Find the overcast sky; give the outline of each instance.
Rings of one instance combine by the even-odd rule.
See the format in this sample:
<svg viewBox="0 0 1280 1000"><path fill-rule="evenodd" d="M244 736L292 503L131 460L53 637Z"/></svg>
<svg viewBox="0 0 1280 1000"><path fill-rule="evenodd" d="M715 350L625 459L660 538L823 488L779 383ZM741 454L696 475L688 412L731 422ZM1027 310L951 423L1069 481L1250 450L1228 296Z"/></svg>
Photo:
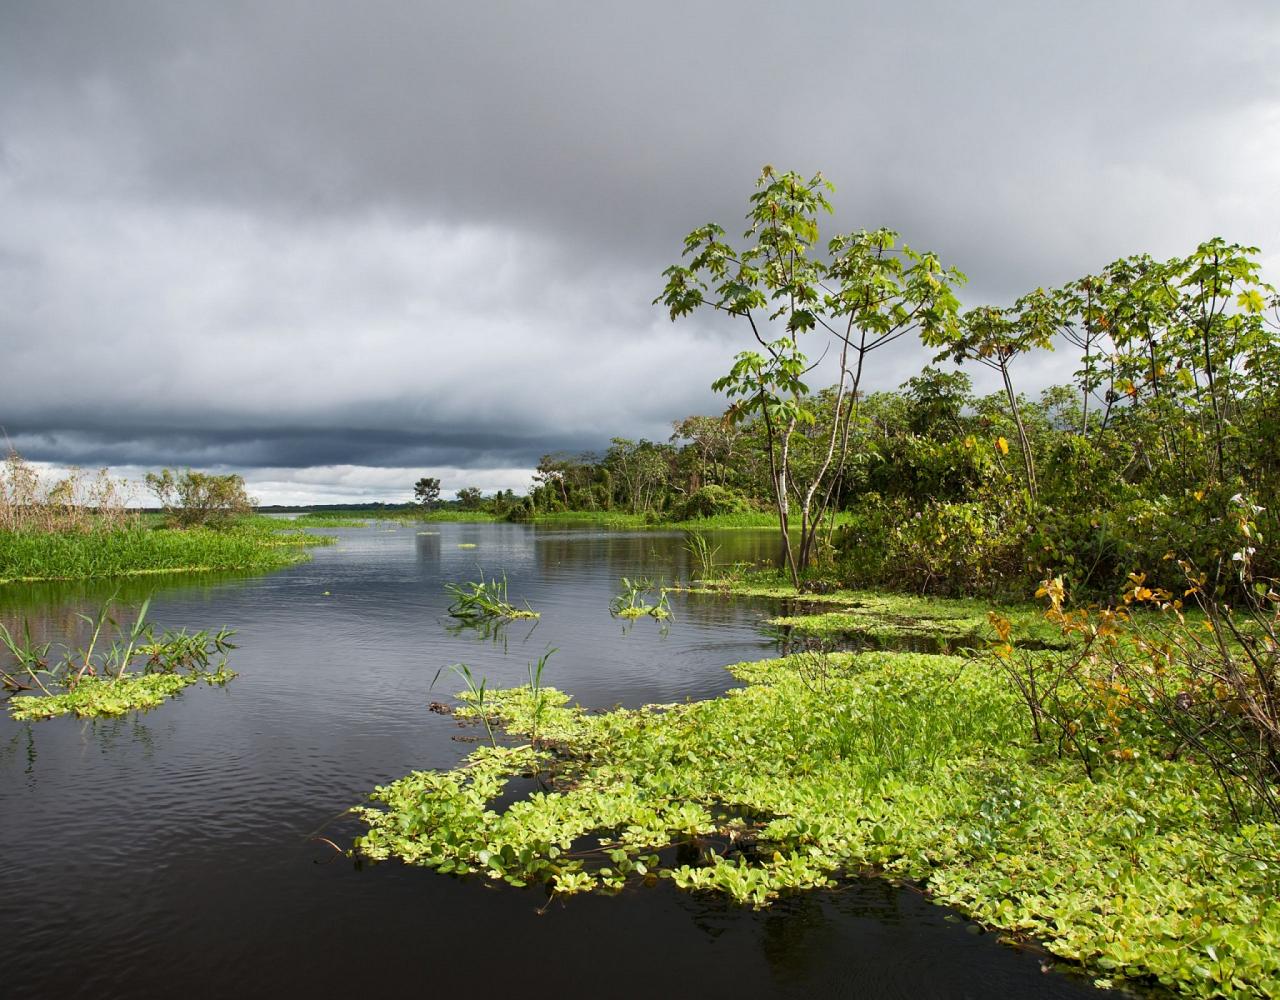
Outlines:
<svg viewBox="0 0 1280 1000"><path fill-rule="evenodd" d="M110 467L132 475L164 464L241 471L263 503L408 498L417 475L441 475L445 487L524 488L540 453L604 447L612 435L666 439L672 418L723 408L708 388L743 344L740 331L710 316L671 324L651 302L688 229L715 219L735 234L761 164L826 174L837 186L831 232L886 225L969 274L966 302L999 301L1091 271L1122 254L1183 254L1212 234L1260 246L1276 282L1280 228L1280 4L1144 2L645 3L111 2L0 0L0 425L31 460ZM926 355L906 345L875 360L871 388L892 388L915 371ZM1025 383L1040 385L1072 369L1061 355L1026 366Z"/></svg>

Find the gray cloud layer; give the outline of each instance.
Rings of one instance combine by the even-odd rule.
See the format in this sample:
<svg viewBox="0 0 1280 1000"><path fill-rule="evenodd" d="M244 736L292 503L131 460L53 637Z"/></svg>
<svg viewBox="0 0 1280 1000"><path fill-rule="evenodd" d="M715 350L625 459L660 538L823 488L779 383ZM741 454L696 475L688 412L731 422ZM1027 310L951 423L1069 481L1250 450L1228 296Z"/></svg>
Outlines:
<svg viewBox="0 0 1280 1000"><path fill-rule="evenodd" d="M572 3L43 3L0 4L0 425L34 458L61 461L297 468L337 466L528 468L542 450L601 446L611 433L662 435L668 419L716 406L708 387L735 348L732 332L710 318L673 327L649 303L686 230L713 217L733 227L760 163L824 171L838 184L836 229L890 225L970 273L969 300L998 299L1071 277L1133 250L1180 253L1210 234L1280 248L1280 85L1275 68L1280 12L1273 4L1087 3L950 4ZM920 362L910 349L884 362L877 385L896 384Z"/></svg>

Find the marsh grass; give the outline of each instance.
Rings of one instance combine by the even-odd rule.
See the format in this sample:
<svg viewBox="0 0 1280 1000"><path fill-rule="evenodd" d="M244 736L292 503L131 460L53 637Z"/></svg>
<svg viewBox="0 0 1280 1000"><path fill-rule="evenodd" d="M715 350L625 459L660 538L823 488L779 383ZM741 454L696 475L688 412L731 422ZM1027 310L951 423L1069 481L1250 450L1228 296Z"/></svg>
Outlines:
<svg viewBox="0 0 1280 1000"><path fill-rule="evenodd" d="M543 676L547 662L558 649L549 647L538 660L528 664L528 688L530 695L530 739L534 749L539 746L543 722L550 707L547 691L543 684Z"/></svg>
<svg viewBox="0 0 1280 1000"><path fill-rule="evenodd" d="M650 579L641 578L633 579L621 577L623 591L612 599L609 610L614 617L633 619L648 616L660 620L672 618L666 588ZM658 596L656 603L646 603L650 594L656 589Z"/></svg>
<svg viewBox="0 0 1280 1000"><path fill-rule="evenodd" d="M455 599L446 612L452 617L466 623L475 623L499 620L532 619L540 618L540 614L527 605L520 609L509 602L508 595L508 586L506 574L499 578L465 582L461 584L445 583L445 590Z"/></svg>
<svg viewBox="0 0 1280 1000"><path fill-rule="evenodd" d="M491 745L496 749L497 743L492 723L491 712L487 709L486 694L488 690L487 678L482 675L477 678L468 665L463 663L457 663L439 669L433 679L431 688L434 688L441 675L447 670L455 674L466 686L466 690L459 695L473 711L474 715L480 718L485 728Z"/></svg>
<svg viewBox="0 0 1280 1000"><path fill-rule="evenodd" d="M715 570L715 559L720 550L720 546L712 546L704 533L696 530L686 531L685 549L696 567L698 578L706 579L714 576Z"/></svg>
<svg viewBox="0 0 1280 1000"><path fill-rule="evenodd" d="M266 571L306 560L305 547L333 544L334 538L291 529L287 523L261 516L219 529L205 527L178 529L150 526L142 521L117 529L76 532L0 531L0 582L86 579L171 572L251 570Z"/></svg>

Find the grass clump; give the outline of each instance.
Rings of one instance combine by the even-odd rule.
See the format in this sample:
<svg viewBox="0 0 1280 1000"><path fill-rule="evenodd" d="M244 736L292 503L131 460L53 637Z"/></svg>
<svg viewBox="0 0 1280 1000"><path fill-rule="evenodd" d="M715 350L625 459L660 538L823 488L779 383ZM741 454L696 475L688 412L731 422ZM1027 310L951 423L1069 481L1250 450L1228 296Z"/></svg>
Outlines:
<svg viewBox="0 0 1280 1000"><path fill-rule="evenodd" d="M349 515L311 512L298 515L285 521L288 526L294 528L355 528L368 526L371 519Z"/></svg>
<svg viewBox="0 0 1280 1000"><path fill-rule="evenodd" d="M622 576L621 581L623 592L613 598L610 604L610 613L615 617L633 619L648 616L661 621L671 617L666 588L655 584L653 580L640 578L633 580ZM658 596L656 603L647 603L649 596L656 589Z"/></svg>
<svg viewBox="0 0 1280 1000"><path fill-rule="evenodd" d="M713 546L703 532L696 530L688 530L684 547L696 569L700 578L705 579L713 576L715 571L715 559L721 546Z"/></svg>
<svg viewBox="0 0 1280 1000"><path fill-rule="evenodd" d="M455 599L448 609L450 616L464 623L480 623L498 620L535 619L540 617L540 613L532 610L527 603L523 609L509 603L507 578L505 574L499 579L469 581L459 584L445 583L445 589Z"/></svg>

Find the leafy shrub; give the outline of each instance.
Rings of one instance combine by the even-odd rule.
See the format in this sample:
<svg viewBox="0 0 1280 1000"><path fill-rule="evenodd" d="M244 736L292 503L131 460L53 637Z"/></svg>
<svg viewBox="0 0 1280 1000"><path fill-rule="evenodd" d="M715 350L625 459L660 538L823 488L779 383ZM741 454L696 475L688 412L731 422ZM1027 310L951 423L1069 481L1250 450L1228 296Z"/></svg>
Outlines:
<svg viewBox="0 0 1280 1000"><path fill-rule="evenodd" d="M1001 593L1008 590L1011 582L1023 580L1027 522L1016 501L1008 503L989 501L962 503L930 502L921 510L909 513L904 502L868 506L837 531L833 540L837 568L848 584L855 586L886 586L924 594Z"/></svg>
<svg viewBox="0 0 1280 1000"><path fill-rule="evenodd" d="M1017 649L1011 641L1011 622L996 612L989 616L1000 640L993 648L994 661L1023 699L1036 743L1056 742L1058 753L1078 756L1090 777L1105 762L1155 754L1166 759L1191 757L1209 766L1218 778L1227 806L1238 821L1258 807L1273 820L1280 820L1280 595L1267 581L1246 589L1242 602L1229 605L1207 585L1208 577L1183 561L1185 596L1194 596L1200 614L1188 615L1182 600L1164 588L1148 586L1145 575L1132 573L1118 606L1066 609L1062 578L1045 581L1036 594L1049 600L1045 616L1071 643L1064 652Z"/></svg>
<svg viewBox="0 0 1280 1000"><path fill-rule="evenodd" d="M172 522L185 527L197 525L218 525L252 511L255 501L247 495L243 478L236 474L219 475L190 470L177 474L166 468L160 474L148 473L146 477L148 488L154 493Z"/></svg>
<svg viewBox="0 0 1280 1000"><path fill-rule="evenodd" d="M694 492L673 509L676 520L688 520L726 514L751 512L754 508L752 502L745 496L730 488L709 483Z"/></svg>

